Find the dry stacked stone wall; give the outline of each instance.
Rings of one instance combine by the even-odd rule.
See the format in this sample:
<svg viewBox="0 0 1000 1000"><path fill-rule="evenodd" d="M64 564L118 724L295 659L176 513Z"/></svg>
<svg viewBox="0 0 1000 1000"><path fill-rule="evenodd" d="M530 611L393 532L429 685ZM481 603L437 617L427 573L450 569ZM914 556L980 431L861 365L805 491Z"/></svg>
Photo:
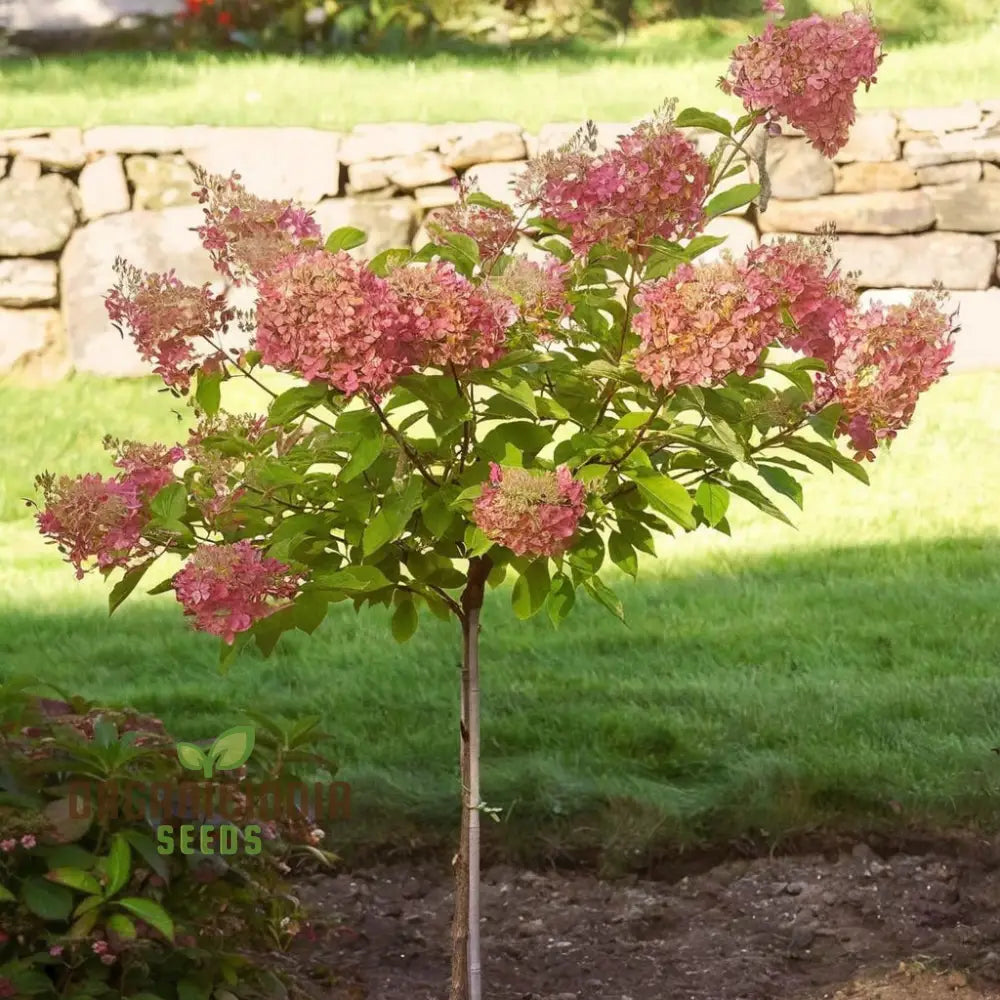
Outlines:
<svg viewBox="0 0 1000 1000"><path fill-rule="evenodd" d="M108 323L102 298L113 282L112 263L119 254L145 270L175 270L184 281L221 285L193 230L203 218L193 196L193 165L224 174L238 169L249 189L263 197L292 198L314 208L324 231L351 224L371 234L363 254L418 242L426 215L454 201L453 179L470 173L486 193L510 201L510 182L529 157L557 147L575 132L574 124L550 124L533 134L510 122L443 124L396 123L359 126L347 135L305 128L111 126L0 131L0 370L56 379L73 370L117 376L139 375L148 370ZM1000 367L1000 102L996 101L951 107L861 114L847 144L830 163L794 133L771 139L767 150L772 197L764 213L754 208L714 220L708 231L727 235L734 252L786 233L810 234L827 222L836 224L840 259L870 296L898 302L938 282L948 289L962 319L955 368ZM629 123L601 123L598 141L609 146ZM697 135L707 153L714 137Z"/></svg>

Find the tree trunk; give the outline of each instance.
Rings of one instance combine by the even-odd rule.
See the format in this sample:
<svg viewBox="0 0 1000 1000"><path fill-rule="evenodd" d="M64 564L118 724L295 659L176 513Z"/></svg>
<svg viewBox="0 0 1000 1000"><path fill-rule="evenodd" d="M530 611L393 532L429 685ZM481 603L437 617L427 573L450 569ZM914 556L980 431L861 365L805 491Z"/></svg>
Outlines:
<svg viewBox="0 0 1000 1000"><path fill-rule="evenodd" d="M452 935L452 970L450 1000L481 1000L480 900L480 811L479 767L480 745L479 675L478 639L479 635L479 616L485 592L486 579L492 567L492 561L485 557L471 559L466 587L462 597L462 630L463 636L461 744L462 815L459 850L454 862L456 887Z"/></svg>

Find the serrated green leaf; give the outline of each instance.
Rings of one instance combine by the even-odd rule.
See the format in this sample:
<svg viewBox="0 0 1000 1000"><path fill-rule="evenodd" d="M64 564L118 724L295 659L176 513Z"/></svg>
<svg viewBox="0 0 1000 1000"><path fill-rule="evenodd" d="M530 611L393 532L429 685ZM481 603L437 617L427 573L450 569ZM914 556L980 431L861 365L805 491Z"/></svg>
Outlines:
<svg viewBox="0 0 1000 1000"><path fill-rule="evenodd" d="M527 620L536 614L544 605L550 589L550 577L547 557L531 562L520 574L512 589L512 605L515 615L521 620Z"/></svg>
<svg viewBox="0 0 1000 1000"><path fill-rule="evenodd" d="M695 495L695 501L704 514L709 525L715 527L725 516L729 507L730 497L725 488L718 484L705 481L700 484Z"/></svg>
<svg viewBox="0 0 1000 1000"><path fill-rule="evenodd" d="M134 590L154 561L150 560L128 570L122 579L115 584L109 595L109 617L121 605Z"/></svg>
<svg viewBox="0 0 1000 1000"><path fill-rule="evenodd" d="M68 919L73 909L73 895L65 886L56 884L40 876L29 876L22 885L22 898L29 910L46 921L64 921Z"/></svg>
<svg viewBox="0 0 1000 1000"><path fill-rule="evenodd" d="M268 411L268 421L271 426L284 426L302 415L320 403L326 396L329 390L327 384L317 381L304 386L296 386L279 395L271 404Z"/></svg>
<svg viewBox="0 0 1000 1000"><path fill-rule="evenodd" d="M594 576L584 581L583 585L589 594L612 613L624 624L625 618L623 604L611 588L606 585L599 577Z"/></svg>
<svg viewBox="0 0 1000 1000"><path fill-rule="evenodd" d="M334 230L327 239L325 243L325 249L331 253L349 250L362 245L367 241L367 236L363 230L350 226L345 226Z"/></svg>
<svg viewBox="0 0 1000 1000"><path fill-rule="evenodd" d="M350 567L330 572L322 572L314 575L313 581L317 586L327 589L361 593L375 591L391 586L391 583L382 571L373 566L363 565Z"/></svg>
<svg viewBox="0 0 1000 1000"><path fill-rule="evenodd" d="M736 479L731 479L728 484L730 492L746 500L762 511L792 527L796 525L769 498L752 483Z"/></svg>
<svg viewBox="0 0 1000 1000"><path fill-rule="evenodd" d="M706 207L706 217L710 219L726 213L750 203L760 192L760 185L746 183L736 185L718 194L710 200Z"/></svg>
<svg viewBox="0 0 1000 1000"><path fill-rule="evenodd" d="M613 563L619 567L622 571L635 578L638 572L638 561L636 553L632 545L619 532L612 532L608 541L608 553Z"/></svg>
<svg viewBox="0 0 1000 1000"><path fill-rule="evenodd" d="M186 513L188 504L187 492L183 483L175 482L167 485L158 491L150 503L150 510L157 518L164 522L176 522Z"/></svg>
<svg viewBox="0 0 1000 1000"><path fill-rule="evenodd" d="M514 383L508 384L500 382L494 382L491 387L498 393L513 402L536 418L538 413L534 395L528 381L521 380Z"/></svg>
<svg viewBox="0 0 1000 1000"><path fill-rule="evenodd" d="M162 906L151 900L138 897L128 897L118 901L119 905L144 921L172 942L174 938L174 924L172 919Z"/></svg>
<svg viewBox="0 0 1000 1000"><path fill-rule="evenodd" d="M391 629L394 639L400 643L404 643L410 639L417 629L419 621L419 612L412 597L407 596L397 605L391 620Z"/></svg>
<svg viewBox="0 0 1000 1000"><path fill-rule="evenodd" d="M803 492L801 484L796 480L784 469L773 466L759 465L757 469L760 476L777 492L788 497L801 509L803 505Z"/></svg>
<svg viewBox="0 0 1000 1000"><path fill-rule="evenodd" d="M625 475L636 484L642 495L655 507L689 530L697 526L692 513L694 502L684 487L658 472L647 469L625 470Z"/></svg>
<svg viewBox="0 0 1000 1000"><path fill-rule="evenodd" d="M221 402L221 389L222 377L221 373L207 373L202 371L198 373L195 397L197 404L208 417L213 417L218 413Z"/></svg>
<svg viewBox="0 0 1000 1000"><path fill-rule="evenodd" d="M728 120L719 115L703 111L697 108L690 107L681 111L673 122L678 128L689 127L700 128L716 132L729 137L732 133L732 125Z"/></svg>
<svg viewBox="0 0 1000 1000"><path fill-rule="evenodd" d="M340 473L340 482L347 484L369 469L381 454L385 443L385 436L380 432L363 437L352 450L350 458Z"/></svg>
<svg viewBox="0 0 1000 1000"><path fill-rule="evenodd" d="M107 929L118 937L124 940L134 940L137 936L137 930L133 921L128 917L122 914L113 914L107 921Z"/></svg>
<svg viewBox="0 0 1000 1000"><path fill-rule="evenodd" d="M560 572L553 577L546 605L547 612L554 627L558 627L568 616L575 602L575 588L569 577Z"/></svg>
<svg viewBox="0 0 1000 1000"><path fill-rule="evenodd" d="M127 882L131 871L131 851L127 840L121 834L115 833L112 838L107 863L107 869L108 883L104 890L105 896L111 896L118 892Z"/></svg>

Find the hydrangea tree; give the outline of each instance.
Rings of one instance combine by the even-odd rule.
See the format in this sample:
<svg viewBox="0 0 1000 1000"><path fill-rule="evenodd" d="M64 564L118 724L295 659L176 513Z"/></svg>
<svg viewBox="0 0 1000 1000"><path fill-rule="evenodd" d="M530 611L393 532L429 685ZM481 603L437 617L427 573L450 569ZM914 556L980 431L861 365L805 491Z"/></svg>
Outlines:
<svg viewBox="0 0 1000 1000"><path fill-rule="evenodd" d="M787 120L827 155L842 147L854 116L854 92L875 79L881 44L868 12L769 25L735 53L722 89L743 99L747 113L734 125L715 114L667 107L600 152L591 126L564 147L530 162L515 188L518 211L462 185L457 204L432 221L432 244L360 259L347 252L364 243L364 233L341 228L324 241L312 213L289 202L264 201L245 191L237 179L201 175L202 240L222 276L254 288L255 306L240 313L224 296L118 262L119 283L106 300L109 315L175 394L191 395L197 421L184 442L155 445L109 441L117 474L38 478L45 500L37 522L78 571L125 572L110 594L112 612L165 552L183 556L185 566L150 592L172 593L196 628L221 637L223 664L251 640L267 655L286 630L316 631L332 602L386 606L397 641L411 637L423 611L459 623L463 644L460 730L463 815L457 871L452 998L481 997L479 930L479 620L486 591L510 579L514 612L523 620L544 610L556 626L568 616L580 590L623 619L622 603L600 575L609 562L634 578L641 553L656 555L657 540L706 526L729 534L728 508L733 495L784 521L775 493L802 505L800 478L817 465L866 480L863 464L910 422L919 395L946 373L954 328L938 294L921 294L909 305L860 307L853 284L837 268L831 236L775 241L734 258L703 232L710 219L763 196L763 157L756 150L761 183L735 182L751 161L750 135L776 133ZM221 407L222 386L242 376L270 394L267 413L235 415ZM719 133L715 152L703 156L689 134L692 127ZM273 371L294 376L294 386L278 393L268 382Z"/></svg>

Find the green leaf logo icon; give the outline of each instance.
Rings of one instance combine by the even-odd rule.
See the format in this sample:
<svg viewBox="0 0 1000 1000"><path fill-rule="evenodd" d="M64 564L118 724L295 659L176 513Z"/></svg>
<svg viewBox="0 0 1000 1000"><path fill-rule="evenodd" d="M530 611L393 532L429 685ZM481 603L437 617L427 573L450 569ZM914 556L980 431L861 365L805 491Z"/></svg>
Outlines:
<svg viewBox="0 0 1000 1000"><path fill-rule="evenodd" d="M177 754L180 762L184 768L197 771L201 771L207 775L211 775L211 763L202 750L194 744L182 742L177 744Z"/></svg>
<svg viewBox="0 0 1000 1000"><path fill-rule="evenodd" d="M214 743L209 752L216 770L231 770L241 767L251 756L255 743L255 731L253 726L247 725L241 725L232 728L223 733Z"/></svg>
<svg viewBox="0 0 1000 1000"><path fill-rule="evenodd" d="M229 729L217 738L207 753L195 744L182 742L177 744L177 752L180 763L187 769L198 771L207 779L211 778L215 770L231 770L241 767L249 758L255 746L255 731L253 726L241 725Z"/></svg>

